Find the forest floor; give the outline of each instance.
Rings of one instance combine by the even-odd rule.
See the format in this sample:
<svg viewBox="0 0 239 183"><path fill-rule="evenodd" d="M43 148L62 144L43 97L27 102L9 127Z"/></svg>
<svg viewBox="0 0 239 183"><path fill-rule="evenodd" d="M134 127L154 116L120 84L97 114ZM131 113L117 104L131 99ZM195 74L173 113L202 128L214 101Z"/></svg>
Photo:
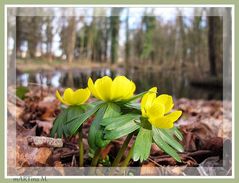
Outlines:
<svg viewBox="0 0 239 183"><path fill-rule="evenodd" d="M168 69L175 70L175 68L179 68L180 67L180 63L167 64L154 64L145 62L141 63L143 61L135 62L134 62L127 66L122 62L118 62L114 64L112 64L108 61L96 62L89 60L75 60L71 63L69 63L65 60L54 60L50 62L46 60L42 59L27 60L21 59L17 59L16 63L17 67L18 70L22 72L30 72L38 70L42 70L53 71L56 69L63 70L76 69L74 68L81 69L86 69L90 68L95 69L107 68L112 69L122 68L122 67L138 69L144 70L145 69L156 70L156 71L167 68ZM193 65L189 65L189 71Z"/></svg>
<svg viewBox="0 0 239 183"><path fill-rule="evenodd" d="M109 67L109 64L105 63L93 62L86 60L80 61L82 62L75 61L71 63L67 63L67 61L61 60L54 60L51 62L50 62L46 60L39 59L33 60L26 60L21 59L17 60L17 69L20 71L25 72L29 72L37 70L45 70L52 71L56 69L66 70L74 68L82 69L89 68L96 68ZM115 67L113 66L112 66L110 67Z"/></svg>
<svg viewBox="0 0 239 183"><path fill-rule="evenodd" d="M130 167L138 167L138 175L178 175L182 176L193 175L209 176L216 175L231 175L231 133L232 125L231 102L213 100L209 101L203 100L191 100L184 98L175 100L175 108L179 109L183 111L183 115L176 124L184 136L182 143L185 151L180 154L182 161L181 163L176 162L173 158L165 154L153 144L149 160L142 163L131 161ZM8 174L30 175L40 175L45 174L38 170L29 172L28 167L53 167L53 171L48 171L46 175L72 175L72 171L66 169L72 167L78 167L79 148L77 142L78 136L63 140L63 147L33 146L29 143L29 136L49 137L53 122L55 118L60 111L60 102L54 97L55 90L50 88L46 89L37 87L31 87L24 100L15 97L15 88L8 88ZM105 150L101 152L103 157L107 157L110 159L101 160L98 166L109 166L110 161L116 154L123 143L123 139L118 139L109 144ZM89 166L90 159L88 155L87 133L92 120L91 118L83 125L83 139L85 151L84 162L84 166ZM190 168L194 168L192 173ZM133 144L130 142L129 147Z"/></svg>

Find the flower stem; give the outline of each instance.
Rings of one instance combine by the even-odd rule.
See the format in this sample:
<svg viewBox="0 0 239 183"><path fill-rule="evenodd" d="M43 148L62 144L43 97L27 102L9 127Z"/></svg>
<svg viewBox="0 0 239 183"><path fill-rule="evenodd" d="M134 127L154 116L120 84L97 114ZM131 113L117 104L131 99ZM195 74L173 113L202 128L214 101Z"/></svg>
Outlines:
<svg viewBox="0 0 239 183"><path fill-rule="evenodd" d="M120 174L124 172L122 171L126 171L124 170L126 169L128 165L130 160L131 160L133 153L134 145L133 145L128 153L127 157L125 159L121 165Z"/></svg>
<svg viewBox="0 0 239 183"><path fill-rule="evenodd" d="M114 172L115 168L112 168L118 166L120 162L120 159L121 161L123 155L124 155L125 150L126 150L131 139L134 133L133 131L132 133L128 134L128 135L125 140L122 146L117 154L117 155L112 165L112 167L109 173L109 175L112 175Z"/></svg>
<svg viewBox="0 0 239 183"><path fill-rule="evenodd" d="M81 125L78 131L79 135L78 146L79 144L79 167L83 167L84 161L84 153L83 140L82 125Z"/></svg>
<svg viewBox="0 0 239 183"><path fill-rule="evenodd" d="M127 157L125 159L121 165L121 167L127 167L131 158L133 154L134 145L133 145L128 153Z"/></svg>
<svg viewBox="0 0 239 183"><path fill-rule="evenodd" d="M96 167L101 154L100 155L101 149L102 148L98 148L95 152L94 156L92 160L90 169L89 170L89 175L93 175L95 172L95 167Z"/></svg>
<svg viewBox="0 0 239 183"><path fill-rule="evenodd" d="M126 150L131 139L134 133L135 132L133 132L129 134L125 140L115 159L112 165L112 167L114 167L118 166L119 163L121 159L124 154L125 150Z"/></svg>
<svg viewBox="0 0 239 183"><path fill-rule="evenodd" d="M96 167L101 154L100 155L101 149L102 148L98 148L95 152L94 156L91 163L91 167Z"/></svg>

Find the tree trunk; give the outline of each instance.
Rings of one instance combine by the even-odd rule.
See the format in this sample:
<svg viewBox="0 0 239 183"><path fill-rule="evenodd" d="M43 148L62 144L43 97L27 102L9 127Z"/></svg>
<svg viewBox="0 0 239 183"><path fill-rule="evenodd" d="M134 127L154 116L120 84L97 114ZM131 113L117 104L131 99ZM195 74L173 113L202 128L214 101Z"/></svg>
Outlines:
<svg viewBox="0 0 239 183"><path fill-rule="evenodd" d="M129 37L129 9L127 9L127 13L126 22L125 21L126 25L126 36L125 51L125 65L126 69L128 69L130 65L129 60L130 52Z"/></svg>
<svg viewBox="0 0 239 183"><path fill-rule="evenodd" d="M119 24L119 17L115 16L112 16L111 19L112 32L111 33L111 63L113 64L117 61L118 55L118 40Z"/></svg>
<svg viewBox="0 0 239 183"><path fill-rule="evenodd" d="M67 55L67 59L68 63L72 63L74 56L74 52L76 37L76 21L74 16L72 16L69 21L68 32L67 30L69 38L68 41Z"/></svg>
<svg viewBox="0 0 239 183"><path fill-rule="evenodd" d="M210 72L211 76L216 76L217 72L216 74L216 58L215 41L215 17L213 16L208 16L208 48L209 56Z"/></svg>
<svg viewBox="0 0 239 183"><path fill-rule="evenodd" d="M114 8L112 9L111 20L111 24L110 22L111 30L111 62L112 64L116 63L116 62L118 58L118 38L119 32L120 20L119 15L122 9L123 8Z"/></svg>
<svg viewBox="0 0 239 183"><path fill-rule="evenodd" d="M21 53L20 54L21 39L21 25L20 16L16 16L16 56L19 57L20 57Z"/></svg>
<svg viewBox="0 0 239 183"><path fill-rule="evenodd" d="M103 59L106 63L107 59L108 42L108 31L109 33L108 28L108 19L109 18L105 17L105 31L104 44Z"/></svg>

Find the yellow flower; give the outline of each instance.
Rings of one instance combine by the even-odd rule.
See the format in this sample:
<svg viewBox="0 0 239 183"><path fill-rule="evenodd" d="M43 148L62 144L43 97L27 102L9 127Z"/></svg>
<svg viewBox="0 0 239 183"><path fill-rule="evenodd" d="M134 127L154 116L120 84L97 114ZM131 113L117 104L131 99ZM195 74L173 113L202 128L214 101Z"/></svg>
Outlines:
<svg viewBox="0 0 239 183"><path fill-rule="evenodd" d="M90 96L90 92L88 88L83 89L79 89L75 91L74 91L70 88L68 88L64 91L63 98L57 90L56 93L56 97L63 103L67 105L78 105L82 104L86 102Z"/></svg>
<svg viewBox="0 0 239 183"><path fill-rule="evenodd" d="M149 90L149 92L144 95L141 101L141 109L142 115L143 117L147 117L149 121L154 127L159 128L171 128L173 127L173 123L181 116L182 112L183 111L176 111L169 113L173 107L174 106L172 97L169 95L163 94L156 97L157 89L158 88L154 87Z"/></svg>
<svg viewBox="0 0 239 183"><path fill-rule="evenodd" d="M101 78L96 80L94 84L91 78L89 78L88 83L88 87L92 94L97 98L104 101L117 101L124 100L128 99L132 97L136 88L135 84L124 76L118 76L112 81L111 77L105 76Z"/></svg>

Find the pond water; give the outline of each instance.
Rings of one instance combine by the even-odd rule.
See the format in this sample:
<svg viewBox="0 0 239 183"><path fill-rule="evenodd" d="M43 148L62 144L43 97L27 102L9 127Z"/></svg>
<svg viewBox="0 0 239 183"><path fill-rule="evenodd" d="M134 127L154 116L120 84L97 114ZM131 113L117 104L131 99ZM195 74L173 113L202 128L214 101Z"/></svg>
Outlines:
<svg viewBox="0 0 239 183"><path fill-rule="evenodd" d="M204 99L209 100L213 99L217 99L222 100L223 95L222 92L222 88L218 88L212 87L208 88L202 87L195 87L190 84L190 80L184 72L179 73L171 71L157 71L147 70L141 71L143 70L132 69L126 73L124 69L120 68L116 69L100 68L102 69L78 69L64 70L46 71L42 70L38 72L17 73L17 85L27 86L32 83L35 83L40 85L49 86L57 88L64 87L62 88L70 87L75 88L86 87L88 78L91 77L94 81L98 78L107 75L113 78L118 75L125 75L136 83L137 88L135 93L139 93L147 90L154 86L158 87L159 94L166 93L171 95L176 98Z"/></svg>

